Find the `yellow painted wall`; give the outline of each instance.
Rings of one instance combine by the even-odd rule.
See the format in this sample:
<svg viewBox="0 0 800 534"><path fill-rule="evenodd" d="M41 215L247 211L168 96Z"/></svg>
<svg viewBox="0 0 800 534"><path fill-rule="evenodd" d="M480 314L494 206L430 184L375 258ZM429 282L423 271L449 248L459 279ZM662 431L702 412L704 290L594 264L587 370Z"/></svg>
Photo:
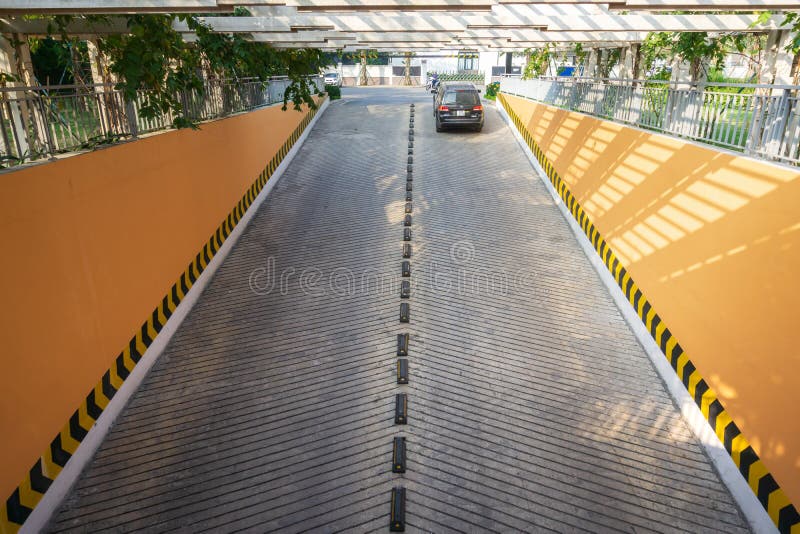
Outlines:
<svg viewBox="0 0 800 534"><path fill-rule="evenodd" d="M508 101L664 322L668 326L792 502L800 503L800 348L796 338L800 292L800 171L724 152L506 95Z"/></svg>
<svg viewBox="0 0 800 534"><path fill-rule="evenodd" d="M305 116L307 112L285 111L275 106L202 125L200 131L180 130L0 175L0 233L3 237L3 257L0 266L0 393L0 496L4 502L99 379L235 205Z"/></svg>

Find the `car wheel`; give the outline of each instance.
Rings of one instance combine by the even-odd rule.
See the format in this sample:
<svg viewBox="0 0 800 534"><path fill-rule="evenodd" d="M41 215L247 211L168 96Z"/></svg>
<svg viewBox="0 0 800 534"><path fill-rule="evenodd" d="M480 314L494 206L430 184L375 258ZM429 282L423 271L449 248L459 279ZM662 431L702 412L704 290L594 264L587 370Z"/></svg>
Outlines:
<svg viewBox="0 0 800 534"><path fill-rule="evenodd" d="M474 126L474 131L477 132L481 132L483 127L483 125L479 125L475 127Z"/></svg>
<svg viewBox="0 0 800 534"><path fill-rule="evenodd" d="M437 118L436 121L436 132L442 132L443 130L443 128Z"/></svg>

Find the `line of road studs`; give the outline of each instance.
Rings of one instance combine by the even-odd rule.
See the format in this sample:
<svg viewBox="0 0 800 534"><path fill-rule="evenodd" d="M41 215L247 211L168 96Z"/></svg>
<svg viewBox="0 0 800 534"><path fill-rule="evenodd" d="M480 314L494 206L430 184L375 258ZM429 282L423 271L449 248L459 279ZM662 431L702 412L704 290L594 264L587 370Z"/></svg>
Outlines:
<svg viewBox="0 0 800 534"><path fill-rule="evenodd" d="M410 303L405 301L411 297L411 264L410 260L412 253L411 234L412 218L414 127L415 104L411 103L410 108L408 139L407 176L405 191L405 204L404 208L400 295L401 299L399 320L402 325L410 322ZM403 485L393 487L391 494L390 532L405 532L406 489ZM402 332L397 335L397 345L396 380L398 385L407 385L409 381L409 353L410 335L406 332ZM393 439L392 473L406 473L406 437L398 436ZM408 424L408 399L406 393L397 393L395 399L395 425L404 425Z"/></svg>

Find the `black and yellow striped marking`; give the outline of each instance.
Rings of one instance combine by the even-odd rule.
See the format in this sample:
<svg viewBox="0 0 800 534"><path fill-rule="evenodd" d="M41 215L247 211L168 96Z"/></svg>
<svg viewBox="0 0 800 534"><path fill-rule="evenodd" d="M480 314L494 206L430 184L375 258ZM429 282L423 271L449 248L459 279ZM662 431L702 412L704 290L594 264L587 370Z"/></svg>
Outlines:
<svg viewBox="0 0 800 534"><path fill-rule="evenodd" d="M390 525L390 532L405 532L405 487L393 487L391 494Z"/></svg>
<svg viewBox="0 0 800 534"><path fill-rule="evenodd" d="M411 290L411 288L410 281L403 280L405 281L401 281L400 294L401 298L405 299L410 298Z"/></svg>
<svg viewBox="0 0 800 534"><path fill-rule="evenodd" d="M401 303L400 308L400 323L408 323L410 320L410 305L407 303Z"/></svg>
<svg viewBox="0 0 800 534"><path fill-rule="evenodd" d="M782 533L800 534L800 515L741 432L708 384L699 374L683 349L648 301L597 229L518 116L501 93L498 98L519 132L535 156L566 206L575 218L639 316L696 403L755 494Z"/></svg>
<svg viewBox="0 0 800 534"><path fill-rule="evenodd" d="M404 393L396 393L395 420L395 424L407 424L408 419L408 415L407 411L408 407L407 400L407 395Z"/></svg>
<svg viewBox="0 0 800 534"><path fill-rule="evenodd" d="M408 354L410 337L409 333L402 333L397 335L397 356L407 356Z"/></svg>
<svg viewBox="0 0 800 534"><path fill-rule="evenodd" d="M392 472L397 473L406 473L406 441L405 437L395 437L393 441L392 468Z"/></svg>
<svg viewBox="0 0 800 534"><path fill-rule="evenodd" d="M48 448L31 468L25 478L8 498L4 507L0 507L0 534L16 533L30 515L54 480L59 474L114 396L195 282L225 241L316 114L316 110L310 110L228 215L219 226L178 279L116 358L113 365L104 374L53 440Z"/></svg>
<svg viewBox="0 0 800 534"><path fill-rule="evenodd" d="M404 358L401 358L397 360L396 368L397 366L397 384L408 384L409 380L409 370L408 359Z"/></svg>

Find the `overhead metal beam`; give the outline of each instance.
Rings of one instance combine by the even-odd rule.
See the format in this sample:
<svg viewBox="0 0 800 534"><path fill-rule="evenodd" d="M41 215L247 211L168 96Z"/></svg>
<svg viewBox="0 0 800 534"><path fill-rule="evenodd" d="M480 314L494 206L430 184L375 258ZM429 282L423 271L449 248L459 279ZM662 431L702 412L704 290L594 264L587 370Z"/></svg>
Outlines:
<svg viewBox="0 0 800 534"><path fill-rule="evenodd" d="M233 5L219 5L216 0L60 0L3 0L0 6L0 15L70 14L80 15L85 14L153 13L176 13L191 12L198 13L221 12L231 12L235 9Z"/></svg>
<svg viewBox="0 0 800 534"><path fill-rule="evenodd" d="M515 41L524 41L533 43L560 42L593 42L612 41L634 43L643 42L649 32L631 32L627 31L617 32L613 31L595 32L559 31L547 31L508 29L469 29L458 36L470 38L505 38Z"/></svg>
<svg viewBox="0 0 800 534"><path fill-rule="evenodd" d="M215 31L249 33L268 31L280 31L280 27L299 29L317 28L353 32L419 31L424 32L487 28L502 29L535 29L553 31L601 32L614 31L644 32L653 31L729 31L756 32L780 28L783 18L773 17L765 23L757 24L757 15L719 15L715 14L669 15L654 14L620 15L610 14L587 16L544 17L538 14L532 15L528 6L506 5L499 9L495 8L490 14L479 15L472 13L454 15L436 12L400 14L394 12L388 13L297 14L293 16L251 17L209 17L204 19ZM187 27L178 25L182 31L188 31Z"/></svg>
<svg viewBox="0 0 800 534"><path fill-rule="evenodd" d="M800 9L800 2L796 0L627 0L621 5L617 3L610 5L610 9L639 10L662 11L680 10L695 11L721 11L732 10L751 11L796 10Z"/></svg>
<svg viewBox="0 0 800 534"><path fill-rule="evenodd" d="M416 31L459 31L466 28L462 17L440 13L412 14L407 15L371 13L367 14L354 14L346 13L341 15L335 14L316 15L310 14L301 14L291 17L286 16L268 17L209 17L202 20L216 31L231 33L255 33L261 31L281 31L274 29L265 30L264 27L280 25L289 28L309 28L332 29L350 32L384 31L407 31L412 28ZM183 24L177 24L176 28L180 31L188 32L190 30Z"/></svg>
<svg viewBox="0 0 800 534"><path fill-rule="evenodd" d="M125 20L119 17L113 17L106 21L75 20L65 25L65 31L69 35L81 38L85 36L92 36L124 33L128 33L129 29ZM0 33L14 33L36 37L43 37L48 35L53 28L47 20L24 20L16 18L0 18Z"/></svg>

